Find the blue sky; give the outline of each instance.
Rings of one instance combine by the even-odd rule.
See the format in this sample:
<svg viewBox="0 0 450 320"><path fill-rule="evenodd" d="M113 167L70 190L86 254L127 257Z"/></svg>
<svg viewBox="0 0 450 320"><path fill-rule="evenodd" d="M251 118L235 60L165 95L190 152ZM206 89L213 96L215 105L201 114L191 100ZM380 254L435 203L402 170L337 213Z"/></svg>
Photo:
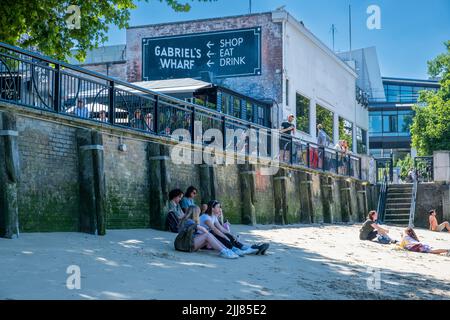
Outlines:
<svg viewBox="0 0 450 320"><path fill-rule="evenodd" d="M340 51L345 51L349 49L348 14L348 5L352 5L352 19L353 31L352 48L376 46L380 62L382 75L386 76L410 78L428 78L426 62L445 50L443 42L450 39L450 0L294 0L252 0L252 12L267 12L284 5L286 10L299 20L303 21L306 27L331 48L332 44L331 25L335 24L337 30L335 44L335 50ZM130 26L226 16L245 14L249 12L249 0L219 0L209 3L185 0L193 5L191 11L187 13L176 13L168 6L156 0L149 0L148 3L141 1L137 2L138 8L131 12ZM369 15L365 12L369 5L378 5L381 10L381 30L369 30L366 26L366 21ZM126 32L112 26L108 34L109 40L106 44L124 44L126 40Z"/></svg>

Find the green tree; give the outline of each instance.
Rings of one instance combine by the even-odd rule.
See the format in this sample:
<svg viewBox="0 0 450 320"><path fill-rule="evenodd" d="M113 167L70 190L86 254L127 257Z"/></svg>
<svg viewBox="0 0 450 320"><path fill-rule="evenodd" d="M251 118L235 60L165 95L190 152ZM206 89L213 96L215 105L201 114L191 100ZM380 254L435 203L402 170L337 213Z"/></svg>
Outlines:
<svg viewBox="0 0 450 320"><path fill-rule="evenodd" d="M84 60L87 51L97 47L109 39L106 35L109 29L109 25L115 25L121 29L128 27L128 23L130 16L130 10L136 8L135 1L129 0L8 0L2 0L0 20L0 41L25 48L33 47L44 54L65 61L71 49L78 49L75 57L80 60ZM175 11L189 11L191 7L188 3L182 3L178 0L158 0L167 4ZM76 11L69 10L72 5L78 6L80 13L78 20ZM74 28L68 27L74 21L79 21L80 27ZM196 0L205 2L214 0Z"/></svg>
<svg viewBox="0 0 450 320"><path fill-rule="evenodd" d="M422 91L418 101L426 106L414 106L415 114L411 128L412 146L417 149L419 155L423 156L432 155L433 151L442 150L450 150L450 40L445 43L447 52L438 56L433 60L428 62L428 72L431 77L440 77L440 89L436 92L426 91Z"/></svg>
<svg viewBox="0 0 450 320"><path fill-rule="evenodd" d="M407 177L410 170L414 168L414 162L410 154L406 154L408 155L403 159L399 159L396 164L397 165L395 166L400 168L400 176L403 180Z"/></svg>

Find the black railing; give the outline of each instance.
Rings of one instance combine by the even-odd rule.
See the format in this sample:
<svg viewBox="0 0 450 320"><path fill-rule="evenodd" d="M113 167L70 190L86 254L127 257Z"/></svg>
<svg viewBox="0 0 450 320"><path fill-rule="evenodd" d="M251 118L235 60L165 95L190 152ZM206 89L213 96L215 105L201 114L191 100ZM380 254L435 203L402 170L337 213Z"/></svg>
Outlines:
<svg viewBox="0 0 450 320"><path fill-rule="evenodd" d="M162 94L82 68L54 60L50 58L0 42L0 99L14 104L73 116L107 124L124 127L157 135L170 137L176 129L186 129L190 134L193 143L200 143L206 146L214 142L214 138L197 137L209 129L218 129L223 135L223 150L236 152L241 155L248 155L256 157L270 157L291 165L306 167L361 179L361 159L354 155L346 154L308 142L286 134L279 135L280 149L278 154L272 154L272 133L270 129L226 114ZM250 142L253 140L267 140L267 144L255 145ZM200 133L194 129L200 122L202 129ZM234 135L226 135L230 130Z"/></svg>
<svg viewBox="0 0 450 320"><path fill-rule="evenodd" d="M386 172L381 183L377 209L378 217L378 221L381 223L385 222L384 221L385 216L385 212L387 197L387 192L389 184L389 180L387 175Z"/></svg>

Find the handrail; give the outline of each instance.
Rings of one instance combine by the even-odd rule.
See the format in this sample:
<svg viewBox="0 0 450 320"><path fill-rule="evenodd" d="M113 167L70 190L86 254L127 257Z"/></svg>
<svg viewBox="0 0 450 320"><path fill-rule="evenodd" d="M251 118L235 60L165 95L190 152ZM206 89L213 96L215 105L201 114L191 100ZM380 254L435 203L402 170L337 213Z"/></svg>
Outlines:
<svg viewBox="0 0 450 320"><path fill-rule="evenodd" d="M26 50L0 42L0 62L8 68L7 61L14 62L15 70L9 75L18 74L26 80L36 67L39 71L45 69L48 74L44 74L46 81L39 84L39 88L23 89L27 96L8 101L34 108L43 109L58 113L73 114L73 103L68 101L81 96L84 99L91 99L92 108L105 108L106 110L91 110L96 116L86 116L91 121L101 121L114 126L128 126L134 129L148 131L157 135L161 135L161 128L175 126L181 123L193 131L194 123L196 115L216 121L221 121L223 130L230 126L259 131L262 135L266 131L268 138L271 134L271 128L202 106L161 93L157 92L86 69L63 62ZM291 155L288 162L292 165L304 165L304 163L298 163L297 150L303 152L307 149L307 162L309 168L318 169L318 162L322 163L322 169L338 173L337 168L326 168L324 164L331 161L325 158L326 151L336 156L336 161L330 163L341 163L342 168L346 163L347 167L342 174L361 179L361 158L353 154L348 154L301 139L288 134L279 134L279 139L291 142ZM154 121L151 131L142 128L150 129L148 123L131 122L129 117L139 108L144 108L146 113L152 113ZM35 103L36 97L40 99L39 90L46 90L47 95L41 103ZM106 120L96 120L100 111L105 111ZM169 110L168 116L164 117L165 110ZM313 166L309 157L313 157ZM83 90L79 90L83 82ZM76 86L77 90L71 92ZM174 117L169 113L174 112ZM320 149L324 151L315 152ZM294 158L294 149L296 154Z"/></svg>
<svg viewBox="0 0 450 320"><path fill-rule="evenodd" d="M389 180L386 174L383 181L381 185L378 203L377 210L378 216L378 220L381 224L382 223L384 222L385 214L385 208L386 202L387 192L389 181Z"/></svg>
<svg viewBox="0 0 450 320"><path fill-rule="evenodd" d="M408 226L412 228L414 227L415 212L416 204L417 193L418 185L418 178L415 174L413 181L412 199L410 209L409 221L409 225Z"/></svg>

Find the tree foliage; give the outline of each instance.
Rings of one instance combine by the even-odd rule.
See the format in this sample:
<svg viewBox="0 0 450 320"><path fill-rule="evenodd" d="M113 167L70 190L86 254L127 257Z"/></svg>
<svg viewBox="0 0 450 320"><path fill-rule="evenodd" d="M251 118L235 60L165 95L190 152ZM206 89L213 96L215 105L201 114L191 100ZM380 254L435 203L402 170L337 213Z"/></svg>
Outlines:
<svg viewBox="0 0 450 320"><path fill-rule="evenodd" d="M426 106L414 106L415 114L416 112L411 128L412 144L421 156L432 155L433 151L444 150L450 150L450 41L446 41L445 45L447 49L446 53L440 55L433 60L428 62L428 71L431 77L440 77L440 89L436 92L425 91L420 93L419 102Z"/></svg>
<svg viewBox="0 0 450 320"><path fill-rule="evenodd" d="M121 29L128 27L130 16L130 10L136 8L135 1L129 0L8 0L2 0L0 20L0 41L25 48L33 48L46 55L65 61L71 49L78 49L75 57L80 60L84 60L87 51L97 47L108 40L106 35L110 25L114 25ZM184 12L190 10L191 6L179 0L158 0L165 3L174 10ZM74 16L75 12L68 9L75 4L80 10L80 28L68 28L71 19L78 19ZM217 0L196 0L204 2ZM147 2L150 0L142 0Z"/></svg>

